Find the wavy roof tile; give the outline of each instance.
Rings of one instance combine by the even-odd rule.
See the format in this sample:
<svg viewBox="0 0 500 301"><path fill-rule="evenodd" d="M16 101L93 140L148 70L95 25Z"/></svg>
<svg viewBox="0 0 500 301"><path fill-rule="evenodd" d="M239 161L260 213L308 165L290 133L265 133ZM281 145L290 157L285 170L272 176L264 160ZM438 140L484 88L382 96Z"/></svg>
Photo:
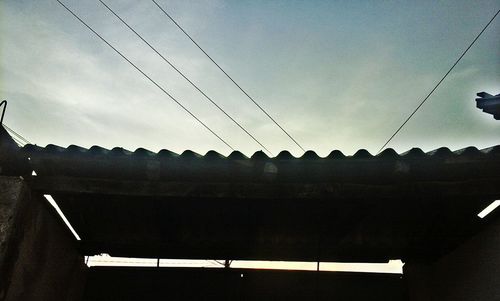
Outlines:
<svg viewBox="0 0 500 301"><path fill-rule="evenodd" d="M279 182L342 182L379 183L395 181L416 180L424 181L437 180L465 180L471 175L483 177L497 175L500 167L500 145L480 150L474 147L469 147L452 152L449 148L444 147L425 153L420 149L415 148L400 154L392 149L387 149L375 156L363 149L359 150L352 156L346 156L340 150L335 150L325 157L320 157L313 151L307 151L300 157L294 157L289 151L282 151L275 157L271 158L261 151L256 152L249 158L240 152L234 151L227 157L212 150L203 155L187 150L180 155L168 150L162 150L156 153L142 148L132 151L117 147L110 150L97 146L87 149L72 145L66 148L50 144L46 148L28 144L22 150L25 156L31 158L30 165L39 175L123 179L139 179L150 180L159 179L167 181L264 182L274 181Z"/></svg>
<svg viewBox="0 0 500 301"><path fill-rule="evenodd" d="M88 149L73 145L66 148L54 145L43 147L28 145L21 149L14 147L10 154L18 159L33 195L51 194L82 239L78 247L84 255L107 253L117 256L179 258L224 258L266 260L292 260L377 262L391 259L416 260L433 260L446 253L479 230L500 213L493 213L484 220L477 217L477 213L495 199L500 198L500 145L480 150L470 147L454 151L444 147L428 152L415 148L399 154L388 148L376 156L363 149L348 157L336 149L324 158L309 150L298 158L283 150L274 159L259 151L248 157L236 151L226 157L214 151L201 155L189 150L177 154L168 150L153 152L143 148L131 151L118 147L110 149L94 146ZM15 164L10 169L10 157L3 161L2 167L9 167L9 175L17 175ZM30 178L32 168L38 176Z"/></svg>

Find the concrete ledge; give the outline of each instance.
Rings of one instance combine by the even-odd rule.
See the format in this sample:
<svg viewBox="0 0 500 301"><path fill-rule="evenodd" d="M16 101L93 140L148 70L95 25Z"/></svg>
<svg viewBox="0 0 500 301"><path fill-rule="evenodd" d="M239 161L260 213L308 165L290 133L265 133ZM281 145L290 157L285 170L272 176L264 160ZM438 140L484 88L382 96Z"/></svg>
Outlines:
<svg viewBox="0 0 500 301"><path fill-rule="evenodd" d="M86 267L82 256L77 253L76 241L54 210L41 195L32 195L22 179L18 177L0 177L0 246L0 300L81 300L85 278Z"/></svg>

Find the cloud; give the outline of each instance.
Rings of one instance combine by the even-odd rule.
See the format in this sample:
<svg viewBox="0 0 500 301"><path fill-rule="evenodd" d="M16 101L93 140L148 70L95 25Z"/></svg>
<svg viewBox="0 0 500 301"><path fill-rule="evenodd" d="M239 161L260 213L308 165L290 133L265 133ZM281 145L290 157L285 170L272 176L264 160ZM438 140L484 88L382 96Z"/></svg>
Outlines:
<svg viewBox="0 0 500 301"><path fill-rule="evenodd" d="M331 3L314 7L305 3L285 6L275 3L260 4L202 1L188 4L179 2L161 2L218 62L277 120L304 146L325 155L335 147L351 154L361 147L375 152L450 66L457 48L464 43L463 33L473 31L482 24L481 20L471 20L448 29L440 41L434 38L454 16L446 15L441 19L429 17L434 26L417 26L410 9L408 19L392 19L382 12L387 4L372 7L367 15L366 9ZM145 146L152 149L168 148L178 151L193 149L203 153L212 148L226 154L231 151L207 131L53 1L21 2L2 3L5 20L0 30L2 41L0 62L2 71L1 94L11 102L7 118L11 126L41 144L48 143L136 147ZM390 146L403 151L415 145L430 149L445 145L458 148L472 144L482 147L499 143L498 124L474 108L474 94L484 89L494 89L500 79L495 68L500 62L494 47L499 42L499 27L491 27L480 44L476 45ZM292 142L205 58L203 54L150 3L119 1L106 1L125 19L228 112L275 152L287 148L297 155L302 154ZM107 39L234 146L248 155L261 148L207 101L98 3L68 1L68 5L76 10ZM454 9L471 16L480 15L491 5L485 2L483 6L455 5ZM435 14L441 15L446 7L436 3ZM396 12L407 8L395 5Z"/></svg>

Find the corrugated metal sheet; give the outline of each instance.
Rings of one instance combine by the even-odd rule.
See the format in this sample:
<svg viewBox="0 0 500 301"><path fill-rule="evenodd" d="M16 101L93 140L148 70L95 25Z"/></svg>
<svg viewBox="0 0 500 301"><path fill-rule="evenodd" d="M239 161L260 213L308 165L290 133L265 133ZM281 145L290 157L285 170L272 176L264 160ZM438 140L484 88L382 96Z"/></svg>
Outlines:
<svg viewBox="0 0 500 301"><path fill-rule="evenodd" d="M482 228L490 219L499 217L498 211L482 221L475 215L491 201L500 197L500 146L479 150L473 147L452 151L447 148L440 148L426 153L416 148L400 154L389 148L375 157L363 149L348 157L336 150L323 159L310 150L298 159L285 150L272 159L260 151L248 158L237 151L226 157L213 151L200 155L188 150L178 155L165 149L157 153L140 148L133 152L120 148L106 149L96 146L87 149L75 146L64 148L52 145L41 147L29 145L21 150L39 176L28 179L34 194L48 193L52 195L82 239L80 246L82 253L89 255L103 253L119 256L203 259L233 259L377 262L397 259L430 261L448 252Z"/></svg>
<svg viewBox="0 0 500 301"><path fill-rule="evenodd" d="M156 153L140 148L133 152L117 147L110 150L97 146L87 149L72 145L67 148L51 145L44 148L28 144L22 151L30 158L33 169L41 176L63 176L120 179L133 179L177 181L248 182L333 182L384 183L421 180L440 180L463 179L498 175L498 165L500 161L500 145L480 150L474 147L469 147L452 152L449 148L444 147L425 153L421 149L415 148L399 155L392 149L387 149L375 157L363 148L350 157L337 150L333 151L326 157L319 157L314 151L308 151L298 158L294 157L287 151L282 151L275 158L270 158L263 152L256 152L249 158L236 151L226 157L214 151L207 152L204 156L188 150L179 155L167 150L162 150Z"/></svg>

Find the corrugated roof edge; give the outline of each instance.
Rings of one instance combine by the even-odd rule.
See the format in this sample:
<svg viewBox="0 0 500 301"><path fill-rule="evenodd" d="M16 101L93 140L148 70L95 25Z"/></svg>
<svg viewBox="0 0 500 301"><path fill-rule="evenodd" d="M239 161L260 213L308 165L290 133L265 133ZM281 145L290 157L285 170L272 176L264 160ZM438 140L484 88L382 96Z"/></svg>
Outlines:
<svg viewBox="0 0 500 301"><path fill-rule="evenodd" d="M443 158L462 156L470 157L486 155L500 155L500 145L498 145L479 150L478 148L471 146L453 151L446 147L439 148L426 153L421 148L413 148L408 151L398 154L394 149L390 148L386 149L378 155L374 156L365 149L361 149L351 156L347 156L338 150L333 150L327 157L321 157L315 152L311 150L306 151L302 156L298 157L293 156L290 152L285 150L280 152L277 156L271 158L261 151L257 151L249 158L239 151L234 151L227 157L213 150L208 151L204 156L190 150L186 150L180 155L169 150L163 149L156 153L144 148L139 148L132 152L121 147L115 147L110 150L99 146L93 146L89 149L74 145L71 145L66 148L51 144L47 145L45 148L36 145L28 144L22 148L22 151L29 154L40 153L49 153L75 155L97 155L128 156L152 158L156 157L163 158L176 158L190 160L200 159L209 160L218 160L222 159L237 160L257 160L261 161L270 160L313 160L336 159L366 159L379 158L383 159L412 158L434 157Z"/></svg>

